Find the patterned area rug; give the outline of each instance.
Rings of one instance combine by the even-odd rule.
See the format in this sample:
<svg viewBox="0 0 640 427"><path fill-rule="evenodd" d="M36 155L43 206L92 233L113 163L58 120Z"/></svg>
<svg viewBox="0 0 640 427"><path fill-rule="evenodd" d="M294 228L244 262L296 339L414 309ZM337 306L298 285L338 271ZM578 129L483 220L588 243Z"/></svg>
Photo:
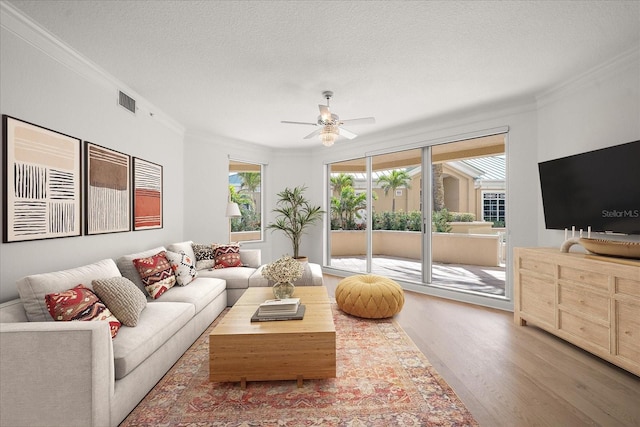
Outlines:
<svg viewBox="0 0 640 427"><path fill-rule="evenodd" d="M337 363L337 378L324 380L305 380L302 388L297 388L296 381L249 382L243 391L237 383L211 383L208 377L208 331L201 336L156 386L123 422L119 427L196 427L239 426L256 427L277 426L281 427L306 426L478 426L476 421L447 383L443 380L398 324L391 319L379 320L359 319L343 313L334 304L332 308L336 327Z"/></svg>

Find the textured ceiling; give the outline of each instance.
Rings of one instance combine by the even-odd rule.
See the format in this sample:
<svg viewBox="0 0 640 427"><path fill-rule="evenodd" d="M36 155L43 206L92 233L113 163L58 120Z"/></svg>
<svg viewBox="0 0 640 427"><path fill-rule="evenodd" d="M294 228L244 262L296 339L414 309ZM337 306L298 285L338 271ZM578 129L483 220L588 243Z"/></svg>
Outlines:
<svg viewBox="0 0 640 427"><path fill-rule="evenodd" d="M375 116L377 124L348 127L355 133L366 135L475 106L526 99L640 45L640 1L442 1L353 1L16 1L10 3L94 63L116 77L185 127L187 132L218 135L275 147L310 147L320 142L301 138L314 130L309 126L280 124L281 120L315 122L324 89L335 91L330 108L343 119Z"/></svg>

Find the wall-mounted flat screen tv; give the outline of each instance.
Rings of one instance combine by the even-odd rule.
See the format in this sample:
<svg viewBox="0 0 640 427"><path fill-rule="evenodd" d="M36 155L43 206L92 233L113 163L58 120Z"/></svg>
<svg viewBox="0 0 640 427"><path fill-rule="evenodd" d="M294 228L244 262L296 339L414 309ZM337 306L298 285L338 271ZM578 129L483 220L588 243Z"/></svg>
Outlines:
<svg viewBox="0 0 640 427"><path fill-rule="evenodd" d="M577 230L582 229L586 232L590 226L592 232L606 232L626 234L640 234L640 140L601 149L538 163L546 229L570 229L573 225Z"/></svg>

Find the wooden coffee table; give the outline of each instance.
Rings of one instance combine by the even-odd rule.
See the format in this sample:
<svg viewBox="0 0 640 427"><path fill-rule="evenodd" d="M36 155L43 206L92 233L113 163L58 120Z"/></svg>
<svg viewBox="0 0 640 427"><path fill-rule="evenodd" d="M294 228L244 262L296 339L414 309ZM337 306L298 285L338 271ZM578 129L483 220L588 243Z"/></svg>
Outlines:
<svg viewBox="0 0 640 427"><path fill-rule="evenodd" d="M247 381L296 380L300 388L304 379L315 379L332 378L336 376L336 351L335 328L326 286L296 287L293 297L298 297L306 308L304 319L298 320L260 322L249 321L261 302L274 297L270 287L249 288L212 331L209 336L210 356L209 372L211 381L224 382L240 382L243 389Z"/></svg>

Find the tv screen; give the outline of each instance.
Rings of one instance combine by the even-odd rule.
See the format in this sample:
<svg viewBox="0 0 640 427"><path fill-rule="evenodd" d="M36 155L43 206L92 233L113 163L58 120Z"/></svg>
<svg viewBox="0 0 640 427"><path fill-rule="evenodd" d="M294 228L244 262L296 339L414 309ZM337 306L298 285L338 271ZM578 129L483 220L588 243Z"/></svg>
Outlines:
<svg viewBox="0 0 640 427"><path fill-rule="evenodd" d="M539 163L539 171L546 229L570 229L574 226L585 231L590 227L592 232L607 232L627 234L640 234L640 140L619 145Z"/></svg>

